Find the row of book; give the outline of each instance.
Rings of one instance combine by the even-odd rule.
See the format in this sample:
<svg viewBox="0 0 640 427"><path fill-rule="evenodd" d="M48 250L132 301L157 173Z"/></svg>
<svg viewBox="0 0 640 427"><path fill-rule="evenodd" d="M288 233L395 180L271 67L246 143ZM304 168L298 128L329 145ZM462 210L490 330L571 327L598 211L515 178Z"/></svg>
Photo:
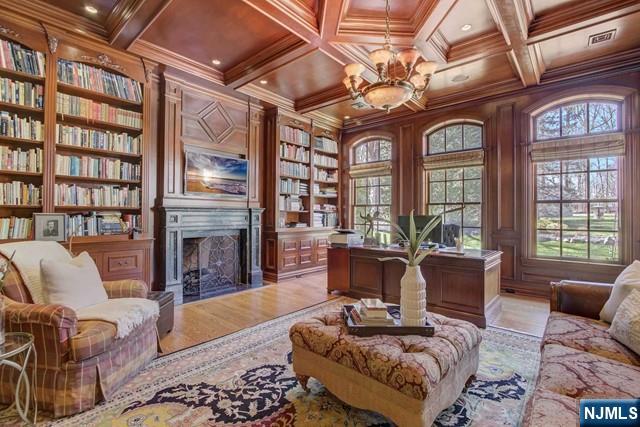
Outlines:
<svg viewBox="0 0 640 427"><path fill-rule="evenodd" d="M136 181L140 180L141 176L141 166L138 164L134 164L117 159L101 157L81 156L71 156L56 154L56 174L61 175L110 179L116 179Z"/></svg>
<svg viewBox="0 0 640 427"><path fill-rule="evenodd" d="M31 237L32 231L32 218L21 218L13 216L8 218L0 218L0 239L4 240L27 239Z"/></svg>
<svg viewBox="0 0 640 427"><path fill-rule="evenodd" d="M119 207L140 208L141 188L130 188L125 186L105 185L98 187L89 187L79 186L75 184L55 184L55 204L58 206L77 206L108 207Z"/></svg>
<svg viewBox="0 0 640 427"><path fill-rule="evenodd" d="M314 154L314 164L317 165L331 167L338 167L338 160L334 158L323 155L318 154Z"/></svg>
<svg viewBox="0 0 640 427"><path fill-rule="evenodd" d="M297 196L293 195L279 195L279 211L304 211L304 206L303 201Z"/></svg>
<svg viewBox="0 0 640 427"><path fill-rule="evenodd" d="M142 114L137 112L111 106L111 105L76 96L66 94L58 92L57 95L57 113L66 114L130 127L138 129L142 127Z"/></svg>
<svg viewBox="0 0 640 427"><path fill-rule="evenodd" d="M16 114L12 114L6 111L0 111L0 135L4 136L41 141L44 139L44 124L42 121L34 119L30 117L21 117Z"/></svg>
<svg viewBox="0 0 640 427"><path fill-rule="evenodd" d="M318 184L314 183L314 195L319 196L321 196L330 198L337 197L337 188L335 187L329 186L325 186L325 188L321 189L320 184Z"/></svg>
<svg viewBox="0 0 640 427"><path fill-rule="evenodd" d="M86 64L60 59L57 64L57 73L58 81L105 94L136 102L142 102L143 97L140 83L132 79L100 69Z"/></svg>
<svg viewBox="0 0 640 427"><path fill-rule="evenodd" d="M41 85L28 82L17 81L7 78L0 78L0 101L2 102L20 105L35 108L44 108L44 87Z"/></svg>
<svg viewBox="0 0 640 427"><path fill-rule="evenodd" d="M290 194L302 196L308 196L309 192L308 183L295 179L287 178L280 180L280 192Z"/></svg>
<svg viewBox="0 0 640 427"><path fill-rule="evenodd" d="M309 151L302 147L285 143L280 143L280 158L286 158L308 163L309 161Z"/></svg>
<svg viewBox="0 0 640 427"><path fill-rule="evenodd" d="M314 146L315 148L326 152L338 154L338 146L337 142L333 140L322 136L318 136L320 137L315 137L314 142Z"/></svg>
<svg viewBox="0 0 640 427"><path fill-rule="evenodd" d="M33 184L29 184L19 181L11 181L13 182L1 183L0 186L0 205L20 205L37 206L41 205L41 200L42 188Z"/></svg>
<svg viewBox="0 0 640 427"><path fill-rule="evenodd" d="M337 182L338 180L338 176L337 171L333 170L329 170L314 168L314 179L322 181L333 182Z"/></svg>
<svg viewBox="0 0 640 427"><path fill-rule="evenodd" d="M314 227L337 227L339 223L338 222L338 214L335 212L314 212L313 217L313 221Z"/></svg>
<svg viewBox="0 0 640 427"><path fill-rule="evenodd" d="M119 212L98 212L94 211L87 214L70 215L68 218L68 230L70 236L93 236L106 235L123 234L128 232L141 226L141 216L128 214L123 215Z"/></svg>
<svg viewBox="0 0 640 427"><path fill-rule="evenodd" d="M5 40L0 40L0 67L33 75L43 77L45 76L45 56L42 52L38 52L27 48L17 43Z"/></svg>
<svg viewBox="0 0 640 427"><path fill-rule="evenodd" d="M133 154L140 154L142 147L142 135L134 137L126 133L119 133L107 131L101 131L93 129L87 129L75 126L71 126L56 124L56 143L66 145L124 153Z"/></svg>
<svg viewBox="0 0 640 427"><path fill-rule="evenodd" d="M309 133L299 129L283 125L280 125L280 140L284 142L306 146L310 146L310 137Z"/></svg>
<svg viewBox="0 0 640 427"><path fill-rule="evenodd" d="M320 203L318 204L314 204L314 211L331 212L335 212L338 210L337 209L336 205L327 203Z"/></svg>
<svg viewBox="0 0 640 427"><path fill-rule="evenodd" d="M284 161L280 161L280 174L292 176L303 179L309 179L309 167L299 163L295 163Z"/></svg>
<svg viewBox="0 0 640 427"><path fill-rule="evenodd" d="M0 169L4 170L39 173L42 172L43 154L43 150L39 148L24 150L20 148L14 149L7 146L0 146Z"/></svg>

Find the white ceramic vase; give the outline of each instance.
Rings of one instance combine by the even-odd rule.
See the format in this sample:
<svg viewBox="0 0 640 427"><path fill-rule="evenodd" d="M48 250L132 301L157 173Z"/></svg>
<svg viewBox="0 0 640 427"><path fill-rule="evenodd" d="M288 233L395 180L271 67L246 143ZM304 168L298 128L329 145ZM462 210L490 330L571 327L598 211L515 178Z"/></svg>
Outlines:
<svg viewBox="0 0 640 427"><path fill-rule="evenodd" d="M422 274L419 266L407 266L405 273L401 279L401 294L400 301L401 321L403 325L410 326L425 326L427 313L426 306L426 282Z"/></svg>

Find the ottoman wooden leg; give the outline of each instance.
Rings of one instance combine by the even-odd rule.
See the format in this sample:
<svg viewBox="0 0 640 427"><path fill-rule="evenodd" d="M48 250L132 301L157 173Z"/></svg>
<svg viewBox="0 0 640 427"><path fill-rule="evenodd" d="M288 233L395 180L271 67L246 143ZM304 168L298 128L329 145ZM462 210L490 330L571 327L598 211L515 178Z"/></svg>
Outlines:
<svg viewBox="0 0 640 427"><path fill-rule="evenodd" d="M305 391L309 391L308 385L308 381L310 378L309 376L296 374L296 377L299 383Z"/></svg>
<svg viewBox="0 0 640 427"><path fill-rule="evenodd" d="M476 375L471 375L467 380L464 387L465 389L469 387L476 379Z"/></svg>

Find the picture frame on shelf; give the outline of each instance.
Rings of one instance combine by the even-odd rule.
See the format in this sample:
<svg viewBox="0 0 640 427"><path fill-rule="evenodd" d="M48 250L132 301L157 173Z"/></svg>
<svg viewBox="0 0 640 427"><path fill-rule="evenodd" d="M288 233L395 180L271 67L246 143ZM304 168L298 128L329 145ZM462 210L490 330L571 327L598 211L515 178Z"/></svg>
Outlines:
<svg viewBox="0 0 640 427"><path fill-rule="evenodd" d="M67 215L60 213L33 213L34 223L34 232L35 240L48 241L66 241L67 237Z"/></svg>
<svg viewBox="0 0 640 427"><path fill-rule="evenodd" d="M214 198L247 199L248 195L248 160L246 159L204 149L192 147L185 147L185 165L184 188L185 194Z"/></svg>

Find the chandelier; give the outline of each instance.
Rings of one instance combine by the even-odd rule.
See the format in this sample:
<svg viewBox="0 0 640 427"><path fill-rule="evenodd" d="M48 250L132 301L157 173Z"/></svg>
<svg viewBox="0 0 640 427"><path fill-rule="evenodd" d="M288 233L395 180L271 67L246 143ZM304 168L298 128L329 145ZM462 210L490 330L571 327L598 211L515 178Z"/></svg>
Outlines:
<svg viewBox="0 0 640 427"><path fill-rule="evenodd" d="M426 60L416 65L421 56L417 49L413 48L405 49L397 53L393 49L390 38L389 0L386 0L386 22L385 43L382 48L369 52L369 59L375 66L378 77L377 81L360 87L363 82L362 74L365 70L365 66L357 63L346 65L344 69L347 76L343 81L353 100L360 98L367 104L373 108L389 111L408 101L413 97L420 99L428 85L437 67L435 62Z"/></svg>

